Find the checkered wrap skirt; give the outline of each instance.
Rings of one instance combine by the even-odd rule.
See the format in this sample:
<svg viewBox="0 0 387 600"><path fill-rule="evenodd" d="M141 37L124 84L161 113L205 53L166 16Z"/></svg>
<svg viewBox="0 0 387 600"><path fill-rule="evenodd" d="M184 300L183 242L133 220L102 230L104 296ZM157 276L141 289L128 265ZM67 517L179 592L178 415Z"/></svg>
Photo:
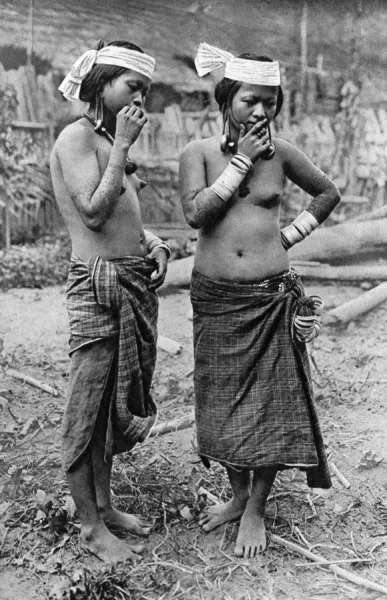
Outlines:
<svg viewBox="0 0 387 600"><path fill-rule="evenodd" d="M198 447L199 453L205 463L213 459L229 467L255 469L265 466L276 466L280 469L297 467L306 471L309 486L327 488L332 486L314 400L309 361L305 344L296 340L293 334L293 322L299 307L305 299L302 283L294 270L259 283L243 283L213 280L202 275L194 269L191 282L191 297L193 313L195 372L194 377Z"/></svg>
<svg viewBox="0 0 387 600"><path fill-rule="evenodd" d="M73 255L71 263L67 287L67 306L70 325L70 354L72 361L70 376L68 405L64 416L63 439L64 468L68 470L84 452L90 442L104 398L108 427L105 454L128 450L147 436L156 418L157 409L150 392L156 357L158 301L157 293L149 288L150 276L155 267L154 262L146 258L128 257L106 261L98 257L85 264Z"/></svg>

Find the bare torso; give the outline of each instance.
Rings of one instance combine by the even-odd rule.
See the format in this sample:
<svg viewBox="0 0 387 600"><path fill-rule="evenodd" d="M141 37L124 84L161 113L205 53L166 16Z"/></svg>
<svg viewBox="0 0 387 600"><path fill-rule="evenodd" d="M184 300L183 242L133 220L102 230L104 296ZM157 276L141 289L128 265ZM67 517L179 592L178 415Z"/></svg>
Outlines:
<svg viewBox="0 0 387 600"><path fill-rule="evenodd" d="M279 213L286 179L284 173L280 149L280 141L274 139L277 149L274 159L257 161L251 174L246 180L248 191L244 198L237 192L231 202L231 206L223 218L212 227L204 227L199 230L195 262L195 268L204 275L210 278L240 281L258 281L287 270L289 266L288 256L281 243L279 221ZM205 161L207 186L211 186L229 163L230 156L222 154L220 150L220 140L216 137L201 141Z"/></svg>
<svg viewBox="0 0 387 600"><path fill-rule="evenodd" d="M123 176L126 189L119 198L110 217L100 231L93 231L85 225L77 208L69 192L64 179L61 163L65 154L69 152L68 143L68 137L59 136L51 156L51 174L55 196L60 211L71 238L73 252L82 260L86 261L92 257L100 256L105 259L117 258L128 255L139 256L145 256L144 232L141 217L138 192L142 184L136 175ZM95 153L98 164L100 178L102 178L108 163L112 148L110 143L104 136L93 133L89 138L94 147L89 150ZM84 118L68 127L72 128L71 136L76 144L77 134L81 135L85 133L84 127L92 130L91 124Z"/></svg>

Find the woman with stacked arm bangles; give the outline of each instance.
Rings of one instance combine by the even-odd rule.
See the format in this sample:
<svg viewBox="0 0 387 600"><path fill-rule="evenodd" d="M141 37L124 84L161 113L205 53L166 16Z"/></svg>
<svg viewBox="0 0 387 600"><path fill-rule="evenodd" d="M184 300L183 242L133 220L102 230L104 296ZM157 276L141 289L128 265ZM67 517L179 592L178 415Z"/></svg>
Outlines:
<svg viewBox="0 0 387 600"><path fill-rule="evenodd" d="M201 512L199 521L204 531L209 531L225 522L241 518L235 549L236 556L252 557L266 548L264 518L265 504L278 471L291 468L305 470L309 486L328 488L331 482L314 400L306 344L318 334L322 303L320 298L306 296L298 274L289 265L288 249L305 238L328 217L341 198L335 184L297 148L281 138L271 139L270 124L280 111L283 100L278 63L264 56L244 54L238 57L207 44L200 44L195 62L200 77L219 67L225 67L224 78L216 85L215 96L223 116L224 128L223 135L190 142L183 151L180 167L181 200L187 223L198 230L198 240L191 286L193 310L196 410L198 450L205 466L213 459L226 467L233 493L230 502L209 507ZM282 229L278 221L287 178L312 196L310 204L292 223Z"/></svg>

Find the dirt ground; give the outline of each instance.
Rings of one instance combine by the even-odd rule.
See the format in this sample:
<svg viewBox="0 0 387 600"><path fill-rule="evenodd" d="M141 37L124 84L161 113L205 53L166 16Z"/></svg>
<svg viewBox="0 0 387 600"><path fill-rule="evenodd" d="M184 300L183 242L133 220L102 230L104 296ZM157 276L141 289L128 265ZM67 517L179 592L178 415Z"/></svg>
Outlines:
<svg viewBox="0 0 387 600"><path fill-rule="evenodd" d="M69 361L67 355L68 334L63 285L40 290L20 289L0 294L1 336L3 345L0 379L0 600L44 599L52 591L51 598L101 598L166 599L170 598L252 600L376 599L384 596L338 577L326 567L319 567L270 537L274 534L321 555L328 561L347 561L338 564L349 572L387 587L387 450L387 371L386 367L387 303L346 327L324 327L313 349L313 375L322 428L330 459L344 479L333 473L333 489L326 491L307 489L304 475L295 470L279 475L268 503L267 522L269 545L265 554L251 561L232 557L238 524L230 524L204 535L194 522L186 521L184 507L194 508L193 484L200 476L202 486L223 500L231 493L222 469L215 465L208 471L201 464L196 453L194 427L151 438L131 454L115 459L113 486L116 506L154 518L155 527L147 542L142 563L111 570L81 550L78 540L79 527L60 465L60 423L64 408ZM192 373L193 364L190 307L188 290L160 298L159 333L180 342L182 353L173 356L160 349L153 391L160 407L159 423L191 413L193 406ZM308 292L322 295L327 310L364 292L357 286L306 285ZM56 396L11 377L8 369L15 369L55 388ZM67 589L67 597L60 590Z"/></svg>

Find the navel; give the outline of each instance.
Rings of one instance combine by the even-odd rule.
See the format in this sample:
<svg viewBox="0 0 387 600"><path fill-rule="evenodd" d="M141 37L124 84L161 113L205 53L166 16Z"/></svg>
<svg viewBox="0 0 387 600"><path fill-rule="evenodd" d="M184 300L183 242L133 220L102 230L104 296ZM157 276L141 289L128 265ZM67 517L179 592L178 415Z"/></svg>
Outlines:
<svg viewBox="0 0 387 600"><path fill-rule="evenodd" d="M239 257L243 257L244 255L243 251L242 250L238 250L237 252L237 256Z"/></svg>

